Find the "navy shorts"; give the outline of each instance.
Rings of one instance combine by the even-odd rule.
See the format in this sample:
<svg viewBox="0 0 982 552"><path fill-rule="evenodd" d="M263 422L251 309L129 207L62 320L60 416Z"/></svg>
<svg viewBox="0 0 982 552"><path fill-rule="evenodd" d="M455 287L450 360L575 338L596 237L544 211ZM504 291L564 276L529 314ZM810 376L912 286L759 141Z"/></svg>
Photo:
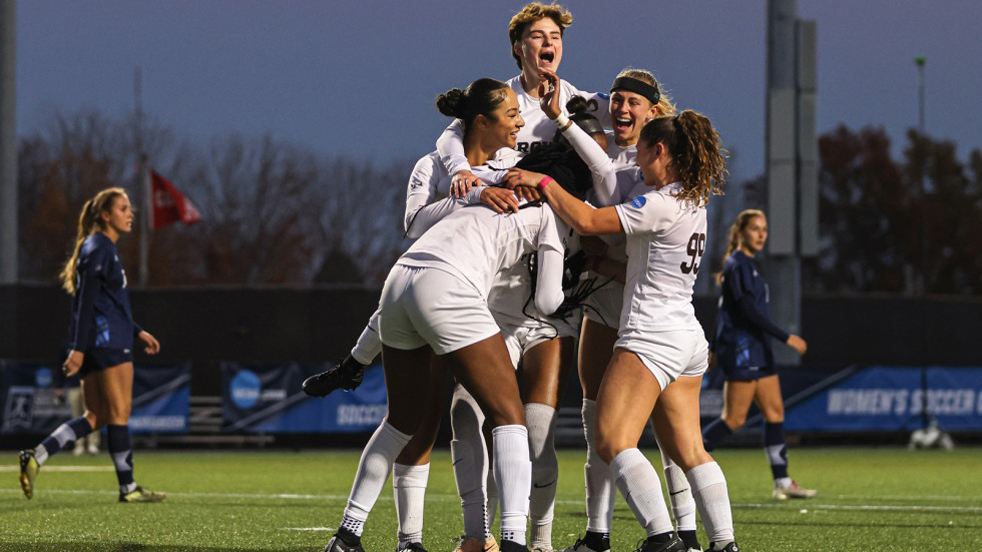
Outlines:
<svg viewBox="0 0 982 552"><path fill-rule="evenodd" d="M725 362L720 364L726 380L748 381L757 380L777 374L774 365L768 365L757 367L735 367L727 366Z"/></svg>
<svg viewBox="0 0 982 552"><path fill-rule="evenodd" d="M133 361L133 356L130 349L93 348L85 353L82 365L78 373L80 379L85 377L91 373L102 370L125 363Z"/></svg>

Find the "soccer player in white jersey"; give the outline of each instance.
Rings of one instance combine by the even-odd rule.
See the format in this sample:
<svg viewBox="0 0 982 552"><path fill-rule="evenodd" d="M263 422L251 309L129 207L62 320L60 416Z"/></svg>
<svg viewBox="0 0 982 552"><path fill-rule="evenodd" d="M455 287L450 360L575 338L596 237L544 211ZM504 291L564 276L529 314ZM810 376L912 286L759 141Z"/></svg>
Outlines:
<svg viewBox="0 0 982 552"><path fill-rule="evenodd" d="M514 106L514 98L502 82L491 79L479 79L463 91L454 88L438 98L438 107L448 115L461 116L468 128L467 151L475 167L480 166L498 150L514 145L515 135L523 123ZM433 393L429 400L422 400L416 405L422 413L422 420L413 438L399 454L392 468L399 522L399 550L422 550L422 499L429 473L429 454L436 436L442 403L441 394ZM449 179L434 152L419 159L409 180L405 220L407 236L420 237L423 228L433 225L432 203L448 193ZM305 393L321 397L338 387L356 387L361 378L361 370L377 356L383 346L377 335L378 317L377 311L351 355L340 367L309 378L304 384ZM360 545L361 524L365 521L389 473L360 466L345 516L350 518L348 531L329 545L339 550L357 550ZM473 191L464 203L481 202L500 213L504 211L518 212L518 204L513 192L500 188L484 187ZM435 362L429 378L431 387L442 385L445 372L440 362ZM350 366L359 369L348 372Z"/></svg>
<svg viewBox="0 0 982 552"><path fill-rule="evenodd" d="M624 275L627 260L624 234L581 239L584 250L592 253L590 268L601 278L585 302L587 306L581 332L578 364L583 395L582 415L587 448L587 461L585 465L587 520L586 534L563 552L608 552L616 490L608 467L597 454L595 443L595 401L603 375L612 353L616 339L624 293ZM592 203L602 206L616 205L644 192L644 184L636 164L636 147L643 124L657 116L675 115L675 107L669 97L661 91L653 73L642 69L626 68L618 74L611 88L610 117L618 123L610 134L606 152L610 156L605 166L598 160L590 165L598 174ZM681 470L664 452L664 447L659 447L679 536L691 550L701 550L696 534L695 506L688 483ZM567 124L554 92L542 90L541 110L557 124L565 135L572 138L580 131ZM583 139L571 141L583 159L593 159L604 153ZM554 72L544 71L547 80L554 85L561 80Z"/></svg>
<svg viewBox="0 0 982 552"><path fill-rule="evenodd" d="M644 125L638 143L638 166L652 190L618 206L595 209L565 193L540 175L513 169L507 178L511 184L537 187L559 216L582 235L627 233L628 267L618 340L598 393L596 419L596 444L600 458L611 466L616 484L649 536L639 552L686 551L686 547L673 530L656 472L636 446L645 425L660 400L665 414L653 418L668 454L682 468L690 484L714 551L736 551L726 481L719 467L702 446L698 414L698 394L665 392L669 384L683 386L699 382L707 366L708 346L691 304L692 289L705 247L706 207L711 194L718 191L725 175L723 151L717 134L707 118L689 110L675 116L655 119Z"/></svg>

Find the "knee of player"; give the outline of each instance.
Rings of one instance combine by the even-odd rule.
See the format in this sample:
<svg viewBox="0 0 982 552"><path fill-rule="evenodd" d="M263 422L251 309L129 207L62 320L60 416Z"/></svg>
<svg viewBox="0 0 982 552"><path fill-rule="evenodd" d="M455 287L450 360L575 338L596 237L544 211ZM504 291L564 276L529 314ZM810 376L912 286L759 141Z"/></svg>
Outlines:
<svg viewBox="0 0 982 552"><path fill-rule="evenodd" d="M724 422L729 427L732 432L740 428L745 424L746 420L746 413L741 414L731 415L724 415L722 418Z"/></svg>

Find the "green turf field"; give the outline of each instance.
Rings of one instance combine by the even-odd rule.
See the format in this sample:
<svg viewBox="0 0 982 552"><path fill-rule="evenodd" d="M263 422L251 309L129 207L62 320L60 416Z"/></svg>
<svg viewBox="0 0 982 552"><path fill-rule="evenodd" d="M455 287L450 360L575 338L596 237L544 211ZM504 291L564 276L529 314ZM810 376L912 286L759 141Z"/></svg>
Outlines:
<svg viewBox="0 0 982 552"><path fill-rule="evenodd" d="M169 499L163 504L117 504L116 481L108 456L74 458L69 455L54 456L40 473L34 500L24 499L17 482L16 452L7 451L0 473L0 550L119 551L196 551L241 550L318 551L324 546L340 519L358 458L359 452L136 452L136 480L147 488L169 492ZM895 551L982 550L982 449L961 449L953 452L850 448L846 449L792 449L790 456L791 474L804 485L820 489L817 499L779 503L771 499L769 472L763 452L756 450L721 450L715 455L727 475L738 541L745 551ZM426 504L425 545L430 552L448 552L463 528L447 451L435 453ZM560 452L560 480L553 537L556 547L570 546L584 528L582 453L578 451ZM388 483L367 526L364 541L367 552L394 551L396 525L391 487ZM632 551L643 533L619 496L612 537L614 551Z"/></svg>

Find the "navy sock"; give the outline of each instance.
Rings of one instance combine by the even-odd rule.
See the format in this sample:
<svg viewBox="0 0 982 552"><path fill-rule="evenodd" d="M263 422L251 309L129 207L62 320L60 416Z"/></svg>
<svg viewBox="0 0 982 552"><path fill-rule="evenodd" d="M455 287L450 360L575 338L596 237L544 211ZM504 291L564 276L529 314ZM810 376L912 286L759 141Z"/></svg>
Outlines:
<svg viewBox="0 0 982 552"><path fill-rule="evenodd" d="M777 423L765 423L763 440L764 449L770 463L773 476L775 480L788 477L787 457L787 453L782 421Z"/></svg>
<svg viewBox="0 0 982 552"><path fill-rule="evenodd" d="M727 437L733 432L721 417L706 426L703 431L704 446L707 452L711 452Z"/></svg>
<svg viewBox="0 0 982 552"><path fill-rule="evenodd" d="M697 532L694 530L687 530L685 531L678 531L678 536L683 542L686 548L700 550L701 546L699 543L697 536Z"/></svg>
<svg viewBox="0 0 982 552"><path fill-rule="evenodd" d="M41 446L46 452L46 456L38 462L41 463L49 456L56 454L58 451L79 439L83 438L92 432L92 428L87 419L83 416L71 420L57 427L58 428L42 441Z"/></svg>
<svg viewBox="0 0 982 552"><path fill-rule="evenodd" d="M114 463L121 492L127 493L132 491L135 487L133 473L132 449L131 448L130 436L127 425L107 425L108 439L108 450Z"/></svg>

